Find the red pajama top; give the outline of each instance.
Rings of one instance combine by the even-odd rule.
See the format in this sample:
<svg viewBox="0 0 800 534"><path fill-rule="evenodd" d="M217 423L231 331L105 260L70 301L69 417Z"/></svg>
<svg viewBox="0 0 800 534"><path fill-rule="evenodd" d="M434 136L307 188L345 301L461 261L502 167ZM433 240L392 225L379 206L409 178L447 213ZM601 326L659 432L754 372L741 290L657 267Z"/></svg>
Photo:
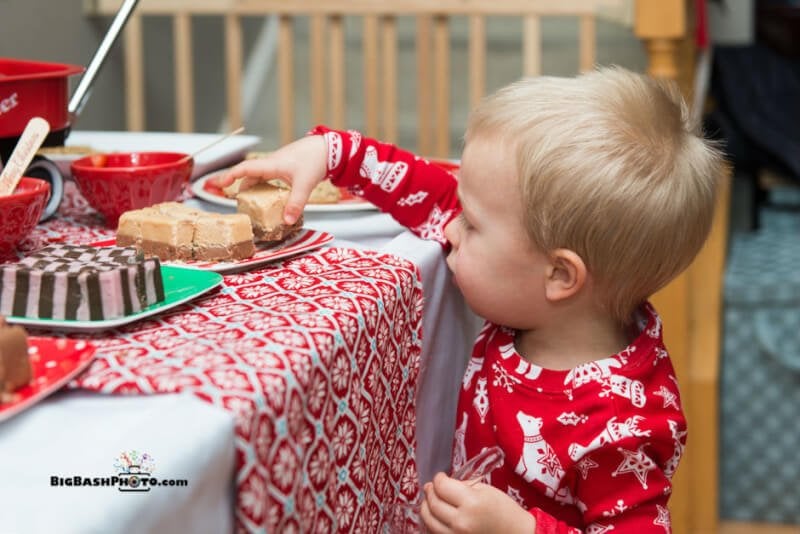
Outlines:
<svg viewBox="0 0 800 534"><path fill-rule="evenodd" d="M457 413L453 458L454 470L485 448L497 445L505 452L505 464L490 474L488 482L505 492L537 518L536 533L658 533L671 531L667 502L671 489L671 480L685 447L686 427L674 371L662 341L661 320L648 303L639 310L637 338L620 353L564 371L547 370L525 361L514 348L515 331L487 322L479 335L463 378ZM355 131L342 132L318 127L310 133L324 135L328 149L328 173L333 182L369 200L422 238L435 240L447 247L443 229L460 211L456 193L457 178L441 168L392 145L365 138Z"/></svg>

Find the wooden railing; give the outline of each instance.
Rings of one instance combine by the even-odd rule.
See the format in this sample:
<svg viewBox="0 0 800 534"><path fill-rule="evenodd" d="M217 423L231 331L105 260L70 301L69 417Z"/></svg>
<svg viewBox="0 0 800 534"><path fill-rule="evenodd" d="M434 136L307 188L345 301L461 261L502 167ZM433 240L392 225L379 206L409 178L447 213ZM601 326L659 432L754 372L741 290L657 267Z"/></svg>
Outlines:
<svg viewBox="0 0 800 534"><path fill-rule="evenodd" d="M194 103L191 20L193 16L217 16L224 19L226 109L230 127L235 128L243 123L241 95L243 65L242 22L245 17L275 15L279 17L278 58L278 98L280 141L284 143L296 138L295 99L294 21L302 16L310 19L310 104L312 122L346 127L347 93L347 84L354 82L345 72L345 45L344 16L360 15L362 24L364 132L394 143L398 138L398 78L397 21L399 17L414 17L416 21L416 90L418 153L446 158L450 153L450 47L449 18L458 15L469 16L469 102L474 105L486 92L486 17L493 16L523 18L522 43L523 68L520 75L535 75L541 73L541 18L548 16L574 16L579 18L579 62L581 70L590 69L595 63L595 16L598 5L613 4L617 0L438 0L434 2L421 0L193 0L141 0L127 27L125 36L126 112L128 130L145 129L144 63L142 17L168 14L173 18L176 124L176 131L192 131L194 127ZM120 0L89 0L86 5L90 13L111 15L119 8Z"/></svg>

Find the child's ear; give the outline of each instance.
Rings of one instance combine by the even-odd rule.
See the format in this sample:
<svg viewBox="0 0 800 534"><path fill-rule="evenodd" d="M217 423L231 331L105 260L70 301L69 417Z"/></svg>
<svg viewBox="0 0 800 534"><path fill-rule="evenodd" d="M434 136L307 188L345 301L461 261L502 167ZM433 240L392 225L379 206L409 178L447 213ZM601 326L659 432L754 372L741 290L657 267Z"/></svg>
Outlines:
<svg viewBox="0 0 800 534"><path fill-rule="evenodd" d="M562 301L578 293L586 285L587 271L585 264L579 255L568 249L556 249L549 254L550 263L546 270L545 291L546 298L552 302Z"/></svg>

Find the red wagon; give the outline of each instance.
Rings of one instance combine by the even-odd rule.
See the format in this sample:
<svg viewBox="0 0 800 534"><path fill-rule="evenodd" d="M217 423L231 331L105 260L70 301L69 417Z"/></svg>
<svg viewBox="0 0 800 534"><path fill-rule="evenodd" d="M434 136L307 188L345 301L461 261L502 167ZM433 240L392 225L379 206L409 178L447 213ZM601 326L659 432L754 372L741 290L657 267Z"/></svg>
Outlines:
<svg viewBox="0 0 800 534"><path fill-rule="evenodd" d="M6 58L0 58L0 157L6 161L30 119L38 116L48 121L50 125L50 133L43 144L47 146L62 146L69 132L71 119L68 107L68 77L84 72L84 67L73 65Z"/></svg>

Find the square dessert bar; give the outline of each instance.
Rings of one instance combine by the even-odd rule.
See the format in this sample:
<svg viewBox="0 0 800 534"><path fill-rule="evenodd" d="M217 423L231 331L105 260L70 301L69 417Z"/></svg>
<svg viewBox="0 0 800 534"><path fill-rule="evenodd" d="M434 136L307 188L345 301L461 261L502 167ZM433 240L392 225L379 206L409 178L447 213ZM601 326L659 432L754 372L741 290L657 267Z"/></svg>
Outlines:
<svg viewBox="0 0 800 534"><path fill-rule="evenodd" d="M9 393L29 383L32 377L32 370L28 354L27 334L24 329L18 326L10 326L6 324L4 318L0 315L0 404L4 401L5 394Z"/></svg>
<svg viewBox="0 0 800 534"><path fill-rule="evenodd" d="M111 319L135 313L165 298L159 258L147 258L134 248L120 247L96 247L65 245L51 245L24 258L17 263L2 266L2 289L0 293L0 314L27 317L78 320L92 320Z"/></svg>
<svg viewBox="0 0 800 534"><path fill-rule="evenodd" d="M165 202L148 207L123 213L119 220L116 238L118 245L135 247L148 255L156 256L164 260L237 260L251 257L255 252L250 218L242 214L220 214L206 212L188 207L176 202Z"/></svg>

